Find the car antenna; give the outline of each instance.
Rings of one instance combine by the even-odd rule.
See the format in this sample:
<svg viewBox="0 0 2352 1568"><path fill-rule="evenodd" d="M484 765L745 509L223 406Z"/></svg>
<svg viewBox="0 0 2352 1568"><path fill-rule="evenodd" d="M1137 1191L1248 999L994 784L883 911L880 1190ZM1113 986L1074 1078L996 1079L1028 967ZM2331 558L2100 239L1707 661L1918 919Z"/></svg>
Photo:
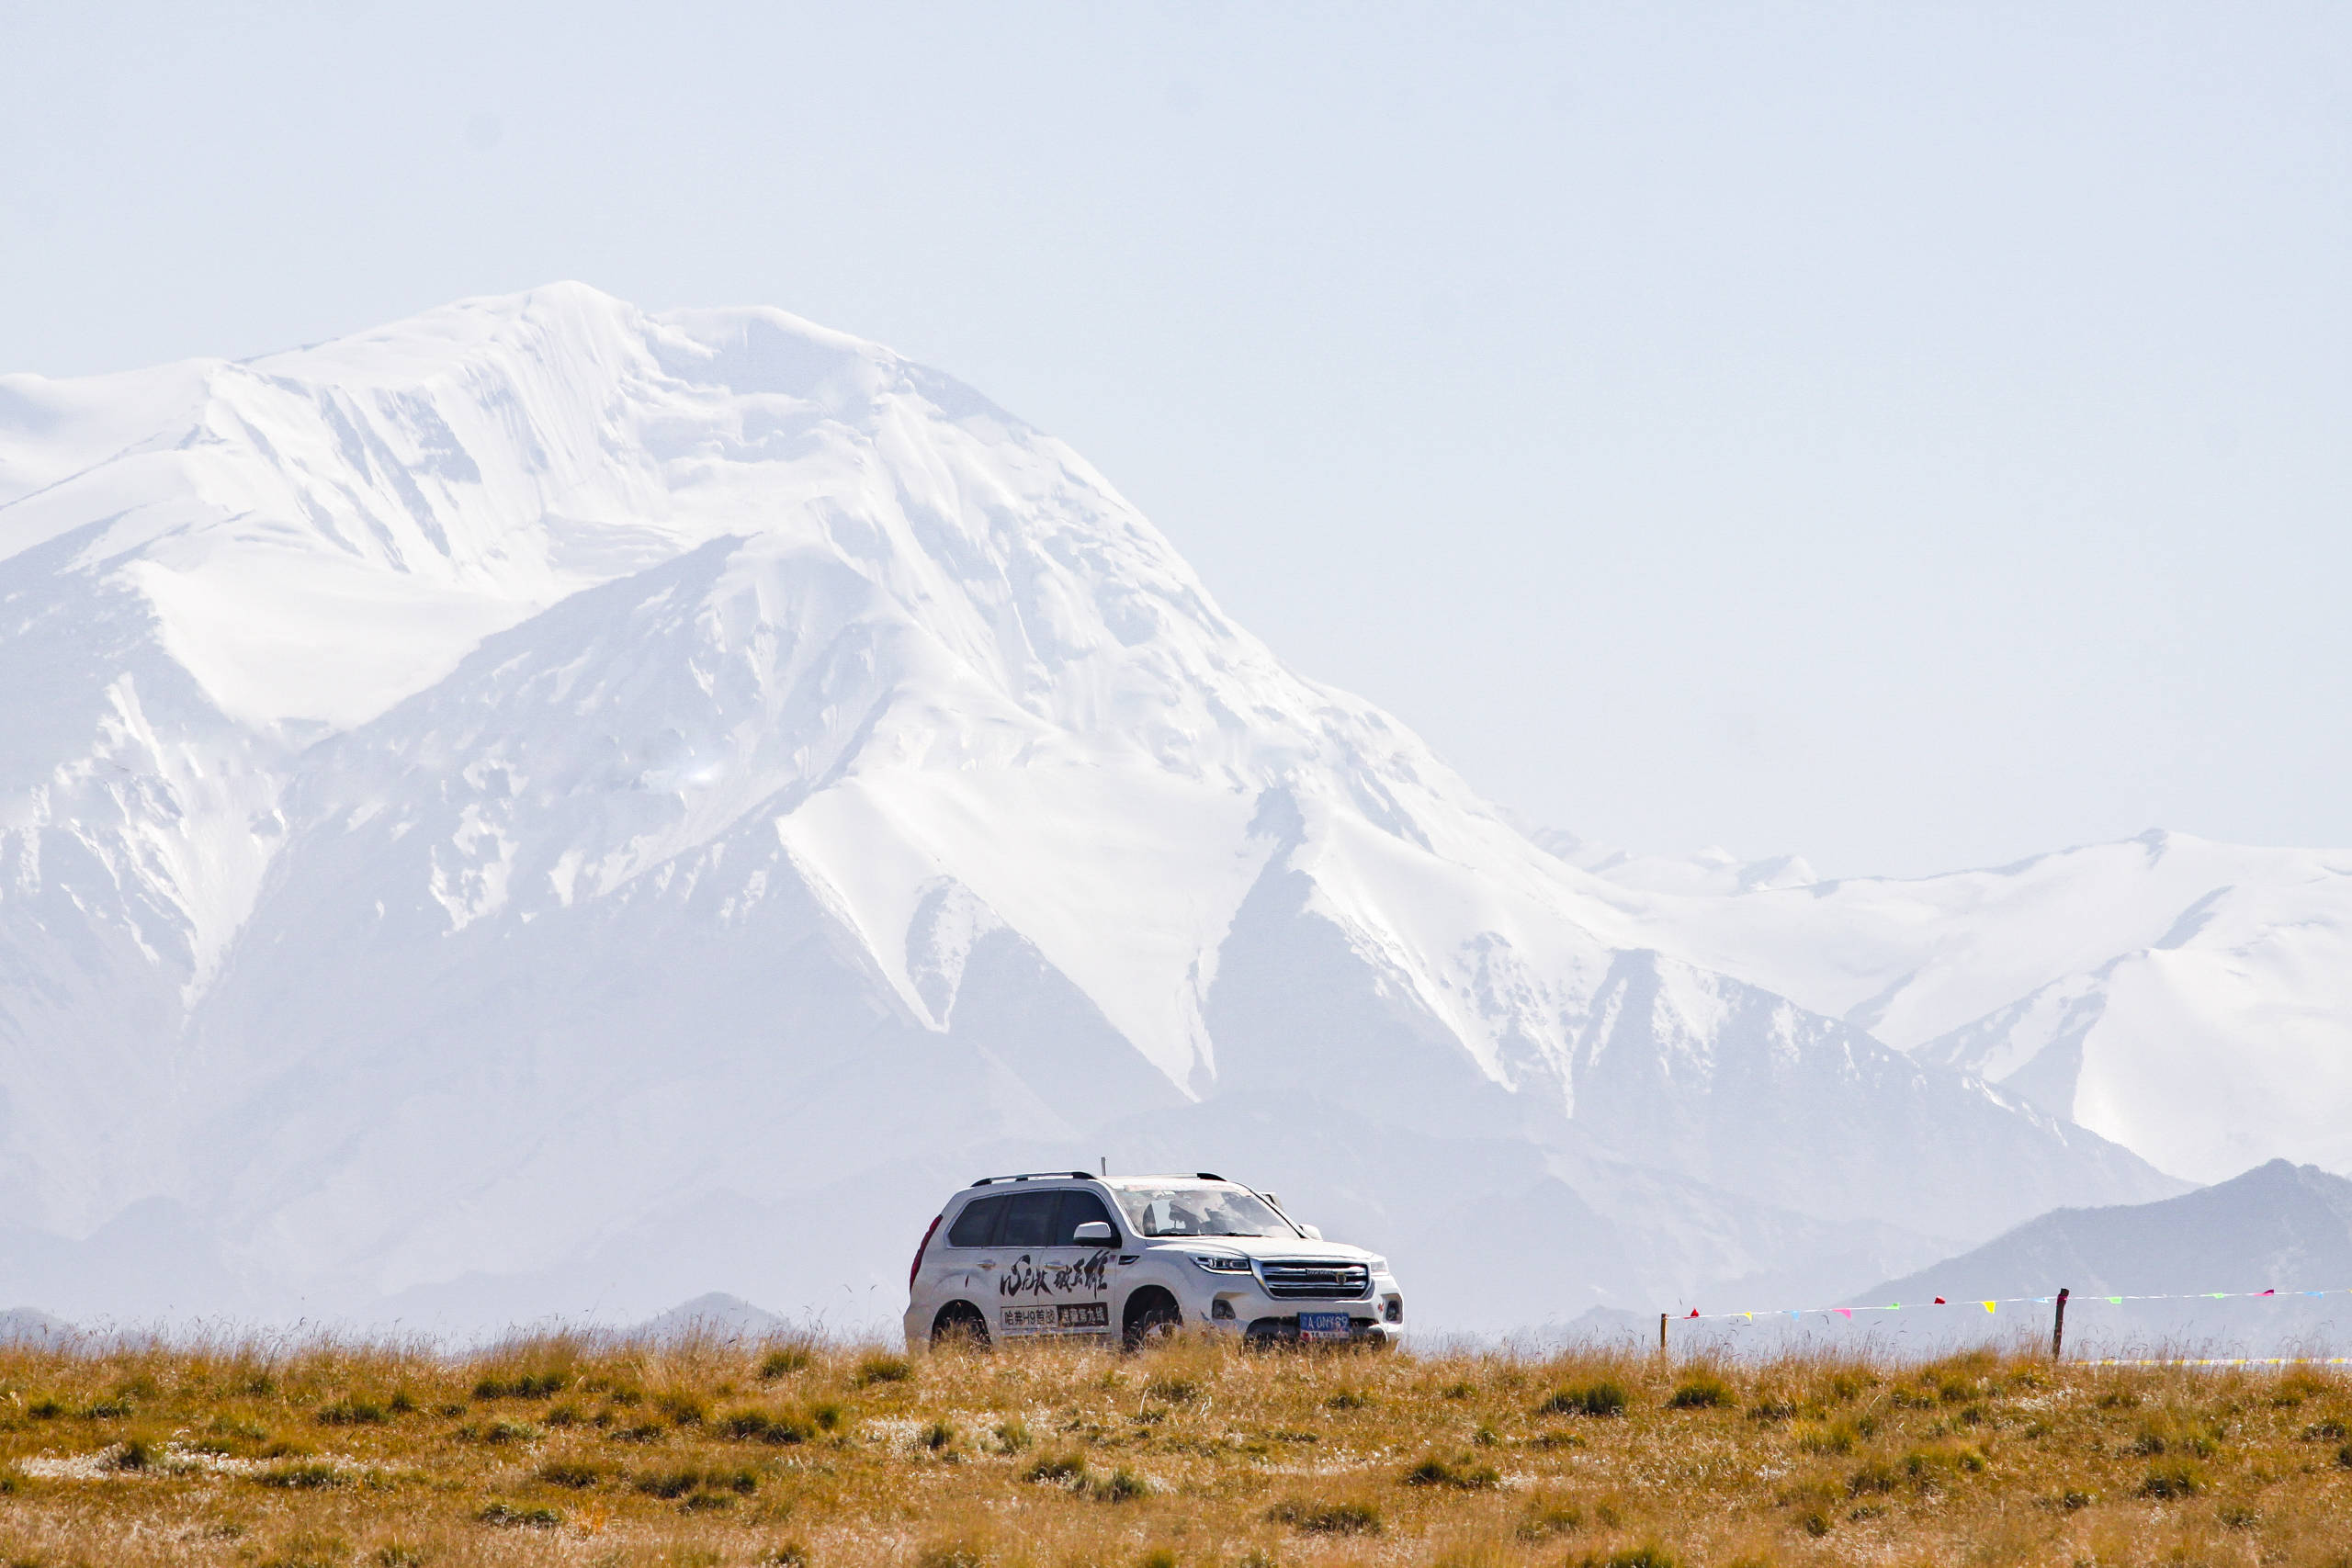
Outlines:
<svg viewBox="0 0 2352 1568"><path fill-rule="evenodd" d="M1107 1179L1107 1155L1100 1156L1101 1166L1101 1174Z"/></svg>

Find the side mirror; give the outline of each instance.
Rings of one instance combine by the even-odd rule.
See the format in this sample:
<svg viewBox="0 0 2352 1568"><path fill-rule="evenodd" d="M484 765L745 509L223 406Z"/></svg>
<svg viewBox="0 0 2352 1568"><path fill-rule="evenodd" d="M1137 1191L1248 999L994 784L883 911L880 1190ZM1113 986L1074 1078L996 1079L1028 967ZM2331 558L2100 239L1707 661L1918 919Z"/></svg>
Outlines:
<svg viewBox="0 0 2352 1568"><path fill-rule="evenodd" d="M1117 1238L1113 1227L1109 1223L1098 1220L1079 1224L1073 1232L1074 1245L1106 1247L1115 1245Z"/></svg>
<svg viewBox="0 0 2352 1568"><path fill-rule="evenodd" d="M1322 1234L1317 1226L1311 1224L1302 1224L1300 1228L1308 1239L1319 1241L1323 1239Z"/></svg>

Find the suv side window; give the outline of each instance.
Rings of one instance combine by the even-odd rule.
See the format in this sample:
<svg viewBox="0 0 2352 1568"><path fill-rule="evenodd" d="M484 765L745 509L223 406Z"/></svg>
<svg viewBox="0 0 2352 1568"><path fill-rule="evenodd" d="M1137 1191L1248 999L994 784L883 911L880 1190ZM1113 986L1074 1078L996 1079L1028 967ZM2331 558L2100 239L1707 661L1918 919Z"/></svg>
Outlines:
<svg viewBox="0 0 2352 1568"><path fill-rule="evenodd" d="M1064 1194L1057 1190L1022 1192L1001 1201L1007 1204L1004 1223L995 1245L1005 1247L1041 1247L1053 1245L1057 1211Z"/></svg>
<svg viewBox="0 0 2352 1568"><path fill-rule="evenodd" d="M949 1231L947 1241L949 1246L960 1247L984 1247L995 1245L1004 1213L1011 1200L1006 1195L980 1197L967 1204Z"/></svg>
<svg viewBox="0 0 2352 1568"><path fill-rule="evenodd" d="M1119 1227L1099 1196L1090 1190L1068 1190L1061 1194L1062 1201L1052 1245L1065 1247L1075 1245L1074 1232L1080 1224L1097 1221L1111 1224L1114 1238L1121 1234Z"/></svg>

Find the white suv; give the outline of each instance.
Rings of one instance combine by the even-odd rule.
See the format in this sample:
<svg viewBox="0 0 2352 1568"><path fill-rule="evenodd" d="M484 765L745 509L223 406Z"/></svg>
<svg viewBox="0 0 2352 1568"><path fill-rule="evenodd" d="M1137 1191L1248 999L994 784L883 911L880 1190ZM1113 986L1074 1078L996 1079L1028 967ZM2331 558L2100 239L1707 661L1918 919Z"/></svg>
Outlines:
<svg viewBox="0 0 2352 1568"><path fill-rule="evenodd" d="M981 1343L1035 1336L1117 1336L1129 1348L1181 1326L1235 1336L1254 1346L1305 1338L1391 1346L1403 1336L1404 1300L1385 1259L1359 1247L1323 1241L1316 1228L1291 1221L1273 1196L1213 1175L1098 1178L1082 1171L984 1178L950 1200L926 1233L911 1267L904 1331L910 1348L958 1335Z"/></svg>

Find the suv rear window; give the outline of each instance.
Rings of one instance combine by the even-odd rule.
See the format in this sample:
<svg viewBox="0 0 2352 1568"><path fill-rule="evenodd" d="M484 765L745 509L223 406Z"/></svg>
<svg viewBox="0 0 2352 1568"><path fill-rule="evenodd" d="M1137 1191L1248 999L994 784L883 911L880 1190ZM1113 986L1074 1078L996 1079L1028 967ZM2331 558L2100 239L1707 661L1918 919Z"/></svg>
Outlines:
<svg viewBox="0 0 2352 1568"><path fill-rule="evenodd" d="M1066 1189L982 1196L967 1203L947 1233L947 1245L961 1247L1011 1247L1023 1248L1074 1246L1074 1232L1080 1224L1095 1221L1112 1224L1115 1235L1118 1227L1099 1195L1086 1190Z"/></svg>
<svg viewBox="0 0 2352 1568"><path fill-rule="evenodd" d="M1004 1210L1010 1200L1006 1195L981 1197L967 1204L949 1232L948 1245L960 1247L976 1247L994 1245Z"/></svg>

